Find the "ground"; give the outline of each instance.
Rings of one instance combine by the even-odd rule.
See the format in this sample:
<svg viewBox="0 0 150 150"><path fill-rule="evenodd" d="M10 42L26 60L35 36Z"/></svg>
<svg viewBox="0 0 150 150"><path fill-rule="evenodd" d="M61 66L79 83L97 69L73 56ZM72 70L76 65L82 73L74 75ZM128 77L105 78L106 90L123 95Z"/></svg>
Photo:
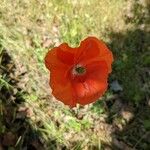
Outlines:
<svg viewBox="0 0 150 150"><path fill-rule="evenodd" d="M59 149L74 150L101 150L118 149L123 150L127 149L150 150L150 92L150 82L149 78L150 55L149 43L150 36L149 31L149 10L150 2L147 0L84 0L81 1L77 0L72 1L70 0L42 0L28 0L20 1L2 0L0 7L0 150L55 150ZM71 46L78 46L80 41L90 35L95 36L103 40L113 52L114 57L113 70L109 78L109 87L104 96L92 104L71 109L55 99L51 94L49 83L49 73L45 67L44 62L44 58L48 50L58 45L63 42L67 42Z"/></svg>

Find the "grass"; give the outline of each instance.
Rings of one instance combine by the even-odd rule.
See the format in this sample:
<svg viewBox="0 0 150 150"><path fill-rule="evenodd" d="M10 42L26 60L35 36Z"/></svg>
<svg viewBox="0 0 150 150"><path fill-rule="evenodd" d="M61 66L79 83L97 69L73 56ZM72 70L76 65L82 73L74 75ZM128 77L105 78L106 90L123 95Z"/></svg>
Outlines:
<svg viewBox="0 0 150 150"><path fill-rule="evenodd" d="M114 128L113 121L119 119L125 122L124 117L120 119L119 112L112 111L114 104L117 101L116 94L124 105L132 105L135 112L140 112L140 106L144 108L148 106L149 88L150 85L148 77L148 67L150 63L149 56L148 42L149 38L148 29L148 1L100 0L84 0L80 1L62 0L45 0L41 1L37 0L16 1L6 0L2 0L0 8L0 91L1 109L0 120L2 123L0 130L0 139L5 137L10 130L17 137L14 144L6 144L5 148L16 149L28 148L43 149L104 149L113 145L113 132L110 128ZM79 45L80 41L90 35L94 35L105 41L113 52L115 60L113 67L113 71L109 80L109 84L117 80L124 91L114 92L111 87L101 99L103 100L84 107L79 106L78 108L72 110L58 102L50 95L50 91L48 83L49 78L49 74L44 65L43 61L48 49L54 47L62 42L66 42L70 45L74 47ZM147 116L147 111L144 112L144 120L140 119L135 119L135 125L129 134L126 130L120 133L119 139L126 143L133 148L146 149L150 143L144 139L139 140L139 137L149 130L149 119ZM16 115L10 116L10 120L6 121L7 115L3 112L7 112L10 106ZM135 130L141 126L145 129L137 136ZM128 123L122 123L123 128L126 126L128 130ZM19 111L20 107L28 109L25 111ZM128 138L133 132L130 144ZM24 128L24 132L20 132L20 128ZM21 114L21 116L17 121L16 118ZM143 121L139 126L139 120ZM119 134L114 133L116 137ZM22 119L24 114L26 117ZM11 120L12 125L9 124ZM105 124L103 128L103 121Z"/></svg>

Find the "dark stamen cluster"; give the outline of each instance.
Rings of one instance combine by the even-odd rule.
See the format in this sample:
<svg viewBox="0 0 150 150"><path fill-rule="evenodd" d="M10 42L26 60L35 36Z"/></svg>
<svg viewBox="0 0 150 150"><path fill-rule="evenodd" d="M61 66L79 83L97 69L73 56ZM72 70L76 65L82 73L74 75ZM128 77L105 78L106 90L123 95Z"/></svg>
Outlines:
<svg viewBox="0 0 150 150"><path fill-rule="evenodd" d="M83 67L78 67L74 70L79 74L81 74L85 73L86 69Z"/></svg>

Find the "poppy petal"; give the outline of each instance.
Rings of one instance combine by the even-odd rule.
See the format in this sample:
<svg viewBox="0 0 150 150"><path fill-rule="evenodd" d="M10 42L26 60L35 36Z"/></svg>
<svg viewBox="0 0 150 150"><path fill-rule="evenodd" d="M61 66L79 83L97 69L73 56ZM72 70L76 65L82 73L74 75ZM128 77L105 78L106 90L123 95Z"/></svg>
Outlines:
<svg viewBox="0 0 150 150"><path fill-rule="evenodd" d="M99 54L99 50L97 44L93 39L93 38L88 37L88 38L82 41L80 45L79 49L76 55L77 60L75 61L80 62L82 59L82 61L91 59L97 57Z"/></svg>
<svg viewBox="0 0 150 150"><path fill-rule="evenodd" d="M108 65L109 73L111 72L111 65L113 61L113 57L112 53L105 44L104 42L94 37L88 37L88 38L82 41L80 47L80 49L78 53L79 56L76 57L79 57L78 60L79 61L82 63L83 62L85 63L96 60L102 60L106 61L107 65Z"/></svg>
<svg viewBox="0 0 150 150"><path fill-rule="evenodd" d="M109 72L107 64L105 61L95 61L91 63L86 65L87 73L88 78L93 79L100 81L102 81L107 80L108 76L108 70Z"/></svg>
<svg viewBox="0 0 150 150"><path fill-rule="evenodd" d="M50 84L52 89L52 93L57 99L61 101L65 104L71 106L69 107L73 107L77 104L76 103L72 94L73 93L72 88L72 87L68 78L66 78L66 74L65 72L67 71L57 70L58 71L55 70L51 71L50 82Z"/></svg>
<svg viewBox="0 0 150 150"><path fill-rule="evenodd" d="M92 80L87 80L87 83L85 84L89 85L89 90L86 91L84 97L79 98L77 102L82 105L85 105L93 102L97 100L102 96L107 89L107 82L105 83L99 82Z"/></svg>
<svg viewBox="0 0 150 150"><path fill-rule="evenodd" d="M67 65L72 65L74 62L74 55L75 57L74 51L77 49L69 47L68 44L64 43L62 44L61 44L57 50L57 55L58 59L62 61L62 63L69 64Z"/></svg>
<svg viewBox="0 0 150 150"><path fill-rule="evenodd" d="M99 54L100 60L104 60L107 64L109 72L110 74L111 70L112 72L111 65L113 61L113 57L112 53L109 49L104 42L94 37L91 38L95 40L95 43L96 41L98 45L100 50L100 56Z"/></svg>
<svg viewBox="0 0 150 150"><path fill-rule="evenodd" d="M84 82L80 82L80 80L76 80L72 81L72 85L75 92L76 98L78 103L83 104L92 102L92 101L97 99L106 91L107 87L107 83L108 71L107 65L104 61L100 61L98 62L94 62L86 66L87 72L87 76Z"/></svg>
<svg viewBox="0 0 150 150"><path fill-rule="evenodd" d="M70 67L70 65L63 63L59 58L58 60L57 51L59 48L55 47L57 48L54 48L48 52L45 58L45 63L46 67L50 70L50 85L52 90L52 94L59 100L66 104L66 105L70 105L71 107L75 106L75 101L73 99L72 92L71 88L72 88L69 84L70 82L68 78L67 77L67 73Z"/></svg>
<svg viewBox="0 0 150 150"><path fill-rule="evenodd" d="M68 67L68 66L60 61L57 56L57 52L58 48L56 47L51 50L47 52L49 53L46 54L45 60L45 64L46 66L49 70L54 69L55 69L55 70L60 68L64 68Z"/></svg>
<svg viewBox="0 0 150 150"><path fill-rule="evenodd" d="M105 91L106 91L107 87L107 82L98 82L94 80L88 79L83 83L79 82L75 83L74 84L73 86L76 93L76 97L77 103L82 104L87 104L92 102L96 100L101 96L102 96Z"/></svg>
<svg viewBox="0 0 150 150"><path fill-rule="evenodd" d="M45 64L48 69L55 68L59 69L57 68L60 67L60 68L65 66L68 65L68 66L73 65L74 61L75 52L73 51L76 51L76 48L71 48L65 43L62 44L58 47L56 47L49 51L48 52L46 55L45 60Z"/></svg>

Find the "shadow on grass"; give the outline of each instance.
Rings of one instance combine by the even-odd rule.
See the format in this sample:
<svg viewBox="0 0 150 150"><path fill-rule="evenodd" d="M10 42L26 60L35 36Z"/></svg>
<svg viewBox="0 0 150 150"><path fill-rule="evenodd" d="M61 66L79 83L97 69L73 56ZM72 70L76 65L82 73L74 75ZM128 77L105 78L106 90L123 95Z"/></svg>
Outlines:
<svg viewBox="0 0 150 150"><path fill-rule="evenodd" d="M114 139L111 144L115 146L114 149L129 149L148 150L150 147L150 115L149 117L150 112L149 95L150 97L149 88L149 70L148 68L150 64L148 48L148 40L150 39L150 35L146 28L140 29L138 25L134 30L128 31L125 33L111 33L110 36L112 38L110 46L113 51L115 59L113 71L110 81L117 80L124 90L118 93L112 93L118 95L118 98L111 101L106 101L108 107L109 113L108 122L114 126L115 130L112 135L113 139Z"/></svg>
<svg viewBox="0 0 150 150"><path fill-rule="evenodd" d="M127 25L129 23L134 24L134 28L125 32L110 33L111 42L109 44L110 48L113 52L115 60L113 66L113 71L111 75L110 82L117 81L123 90L120 91L110 90L114 98L108 99L106 98L104 103L102 102L98 102L93 105L93 109L100 111L101 105L106 106L107 109L106 112L108 114L108 118L105 120L108 124L112 125L113 130L111 135L112 137L112 142L110 146L104 143L104 150L106 145L111 149L115 149L126 150L130 149L145 150L150 150L150 115L149 117L150 111L150 89L149 76L150 56L149 45L150 33L148 27L147 28L148 19L141 9L144 7L137 2L133 9L133 18L125 17Z"/></svg>
<svg viewBox="0 0 150 150"><path fill-rule="evenodd" d="M11 58L9 54L6 50L3 50L0 56L1 56L0 72L1 76L0 81L0 150L5 150L9 149L14 150L44 150L45 148L41 138L41 133L36 130L31 123L30 118L29 120L31 111L25 104L25 100L22 96L27 93L21 89L19 85L22 77L23 79L26 72L22 72L18 75L16 75L16 71L18 71L18 69ZM51 149L56 149L57 143L56 145L56 141L52 139L49 143Z"/></svg>

